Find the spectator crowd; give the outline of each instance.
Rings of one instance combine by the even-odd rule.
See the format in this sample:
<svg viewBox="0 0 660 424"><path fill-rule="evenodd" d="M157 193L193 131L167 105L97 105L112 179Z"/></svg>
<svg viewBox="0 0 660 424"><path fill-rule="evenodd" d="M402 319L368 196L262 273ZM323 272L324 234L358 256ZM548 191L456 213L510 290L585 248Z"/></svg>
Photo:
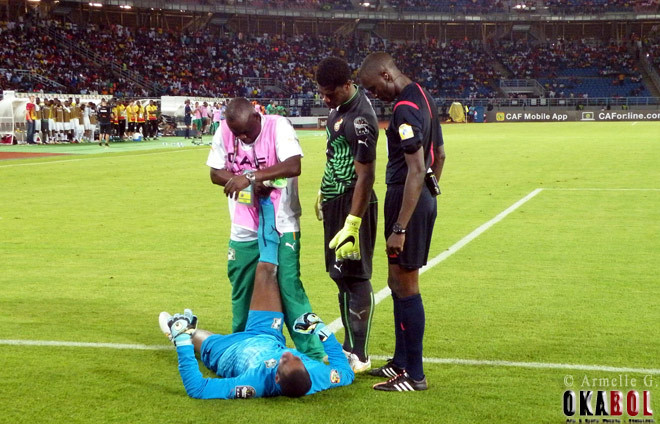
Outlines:
<svg viewBox="0 0 660 424"><path fill-rule="evenodd" d="M526 41L504 41L486 47L478 40L428 41L393 43L374 37L368 40L335 36L315 36L307 34L292 36L262 34L257 36L239 34L228 36L204 32L187 33L153 28L129 28L119 25L100 27L93 25L80 26L52 21L41 21L37 23L21 22L0 23L0 64L0 89L17 89L23 91L48 91L87 94L94 93L125 97L146 96L154 92L160 95L218 97L279 98L316 98L317 92L314 76L315 68L321 58L331 55L344 57L355 72L366 55L373 51L384 50L397 59L405 73L424 83L435 98L491 98L496 96L498 80L502 77L542 80L548 92L557 97L582 96L580 85L586 79L625 87L625 92L618 90L613 94L631 96L647 95L637 66L638 52L630 42L624 44L594 40L555 40L551 42L531 44ZM63 51L62 40L84 52L93 52L96 58ZM653 60L658 61L657 44L650 43ZM511 75L501 75L495 68L499 62ZM119 76L112 67L124 71ZM44 78L30 78L36 74Z"/></svg>

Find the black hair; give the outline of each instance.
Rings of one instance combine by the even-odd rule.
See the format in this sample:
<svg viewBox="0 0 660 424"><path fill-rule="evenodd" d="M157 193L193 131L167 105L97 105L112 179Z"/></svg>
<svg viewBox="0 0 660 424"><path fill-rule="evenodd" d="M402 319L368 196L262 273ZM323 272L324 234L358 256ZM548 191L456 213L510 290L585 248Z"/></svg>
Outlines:
<svg viewBox="0 0 660 424"><path fill-rule="evenodd" d="M351 80L351 71L347 62L343 59L336 57L328 57L321 61L316 72L316 80L319 86L333 89L337 87L345 84Z"/></svg>
<svg viewBox="0 0 660 424"><path fill-rule="evenodd" d="M250 101L245 98L236 98L228 103L225 116L228 121L233 121L238 119L247 118L250 114L255 112L254 107Z"/></svg>
<svg viewBox="0 0 660 424"><path fill-rule="evenodd" d="M294 398L303 396L310 390L312 383L308 371L303 367L291 371L285 375L280 375L279 382L283 395L289 397Z"/></svg>

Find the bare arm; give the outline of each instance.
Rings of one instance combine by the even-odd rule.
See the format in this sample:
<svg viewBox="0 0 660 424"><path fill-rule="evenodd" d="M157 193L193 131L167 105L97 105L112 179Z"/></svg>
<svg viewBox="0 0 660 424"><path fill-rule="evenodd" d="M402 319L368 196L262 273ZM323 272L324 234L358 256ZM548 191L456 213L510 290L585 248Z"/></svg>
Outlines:
<svg viewBox="0 0 660 424"><path fill-rule="evenodd" d="M300 175L301 165L301 156L297 155L289 158L270 167L258 170L254 172L255 176L255 182L261 182L278 178L285 178L294 177ZM249 186L250 182L245 175L233 176L224 182L225 189L224 191L227 196L236 198L239 192Z"/></svg>
<svg viewBox="0 0 660 424"><path fill-rule="evenodd" d="M357 178L352 198L352 202L350 214L358 217L362 217L366 211L369 203L375 179L375 161L373 162L363 163L358 161L354 161Z"/></svg>
<svg viewBox="0 0 660 424"><path fill-rule="evenodd" d="M441 177L443 169L446 156L444 148L444 144L439 146L434 146L434 161L431 168L437 180L439 181Z"/></svg>
<svg viewBox="0 0 660 424"><path fill-rule="evenodd" d="M234 174L224 169L210 168L210 176L212 183L217 185L224 186L229 180L235 176Z"/></svg>

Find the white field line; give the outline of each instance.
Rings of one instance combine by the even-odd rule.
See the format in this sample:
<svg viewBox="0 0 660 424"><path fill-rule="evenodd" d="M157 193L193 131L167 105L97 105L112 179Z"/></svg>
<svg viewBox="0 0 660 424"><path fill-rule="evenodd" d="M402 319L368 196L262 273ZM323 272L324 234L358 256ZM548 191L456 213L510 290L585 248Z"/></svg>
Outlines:
<svg viewBox="0 0 660 424"><path fill-rule="evenodd" d="M562 191L660 191L660 188L554 188L548 187L543 190Z"/></svg>
<svg viewBox="0 0 660 424"><path fill-rule="evenodd" d="M140 350L169 350L173 349L173 345L155 345L133 344L105 343L81 342L38 340L0 340L0 345L29 346L43 346L66 347L102 348L107 349Z"/></svg>
<svg viewBox="0 0 660 424"><path fill-rule="evenodd" d="M487 230L491 227L499 222L522 205L534 197L544 189L537 188L485 223L480 226L446 250L437 256L433 258L423 267L419 271L420 275L431 269L455 253ZM385 298L391 294L390 288L386 286L374 295L375 304L380 303ZM335 332L344 327L342 326L341 317L328 324L330 329Z"/></svg>
<svg viewBox="0 0 660 424"><path fill-rule="evenodd" d="M597 365L568 364L558 363L526 362L503 361L497 360L478 360L451 358L423 358L423 362L431 364L454 365L527 368L536 369L557 369L590 371L624 373L651 374L660 374L660 369L617 367ZM133 344L103 343L70 342L64 341L11 340L10 340L0 340L0 345L29 346L56 347L96 348L147 351L164 351L173 350L173 345L155 345ZM385 360L389 358L385 356L372 355L372 358L378 360Z"/></svg>
<svg viewBox="0 0 660 424"><path fill-rule="evenodd" d="M185 151L200 150L198 149L193 149L177 148L169 151L149 152L139 153L127 155L102 155L98 156L91 154L85 155L81 157L69 159L55 160L41 162L23 163L13 163L4 165L0 165L0 169L5 168L23 166L49 165L51 164L67 162L74 162L87 160L119 158L140 156L147 155L152 155L167 154ZM118 154L123 152L114 152ZM106 153L112 153L111 151Z"/></svg>
<svg viewBox="0 0 660 424"><path fill-rule="evenodd" d="M660 369L635 368L623 367L616 367L596 365L569 364L559 363L525 362L510 361L490 360L477 360L450 358L423 358L424 363L455 365L490 366L497 367L533 368L540 369L564 369L588 371L627 373L652 374L660 374ZM379 360L386 360L390 357L374 355L370 357Z"/></svg>

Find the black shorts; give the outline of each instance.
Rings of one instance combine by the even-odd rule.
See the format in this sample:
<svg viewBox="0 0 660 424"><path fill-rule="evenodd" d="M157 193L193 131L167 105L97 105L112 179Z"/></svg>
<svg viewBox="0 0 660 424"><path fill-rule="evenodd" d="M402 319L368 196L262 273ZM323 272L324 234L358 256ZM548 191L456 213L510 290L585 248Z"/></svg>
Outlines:
<svg viewBox="0 0 660 424"><path fill-rule="evenodd" d="M106 134L110 135L112 131L111 123L100 123L99 126L99 132L101 135L105 135Z"/></svg>
<svg viewBox="0 0 660 424"><path fill-rule="evenodd" d="M410 269L418 269L427 264L433 230L437 214L437 201L426 186L423 186L417 205L408 224L403 251L396 257L388 257L389 264L397 264L403 268ZM386 192L384 213L385 217L385 240L391 234L393 225L396 223L403 199L404 185L389 185Z"/></svg>
<svg viewBox="0 0 660 424"><path fill-rule="evenodd" d="M185 116L184 119L184 123L186 126L190 126L192 122L192 120L191 116Z"/></svg>
<svg viewBox="0 0 660 424"><path fill-rule="evenodd" d="M332 279L336 281L345 278L370 279L372 274L372 261L376 237L378 206L377 195L372 191L369 205L362 219L360 230L360 246L361 260L344 260L336 263L335 250L327 247L333 238L343 227L351 208L353 191L351 190L342 195L329 201L323 203L325 258L326 270Z"/></svg>
<svg viewBox="0 0 660 424"><path fill-rule="evenodd" d="M44 132L49 131L49 124L48 126L49 121L46 119L42 119L41 122L41 131Z"/></svg>

